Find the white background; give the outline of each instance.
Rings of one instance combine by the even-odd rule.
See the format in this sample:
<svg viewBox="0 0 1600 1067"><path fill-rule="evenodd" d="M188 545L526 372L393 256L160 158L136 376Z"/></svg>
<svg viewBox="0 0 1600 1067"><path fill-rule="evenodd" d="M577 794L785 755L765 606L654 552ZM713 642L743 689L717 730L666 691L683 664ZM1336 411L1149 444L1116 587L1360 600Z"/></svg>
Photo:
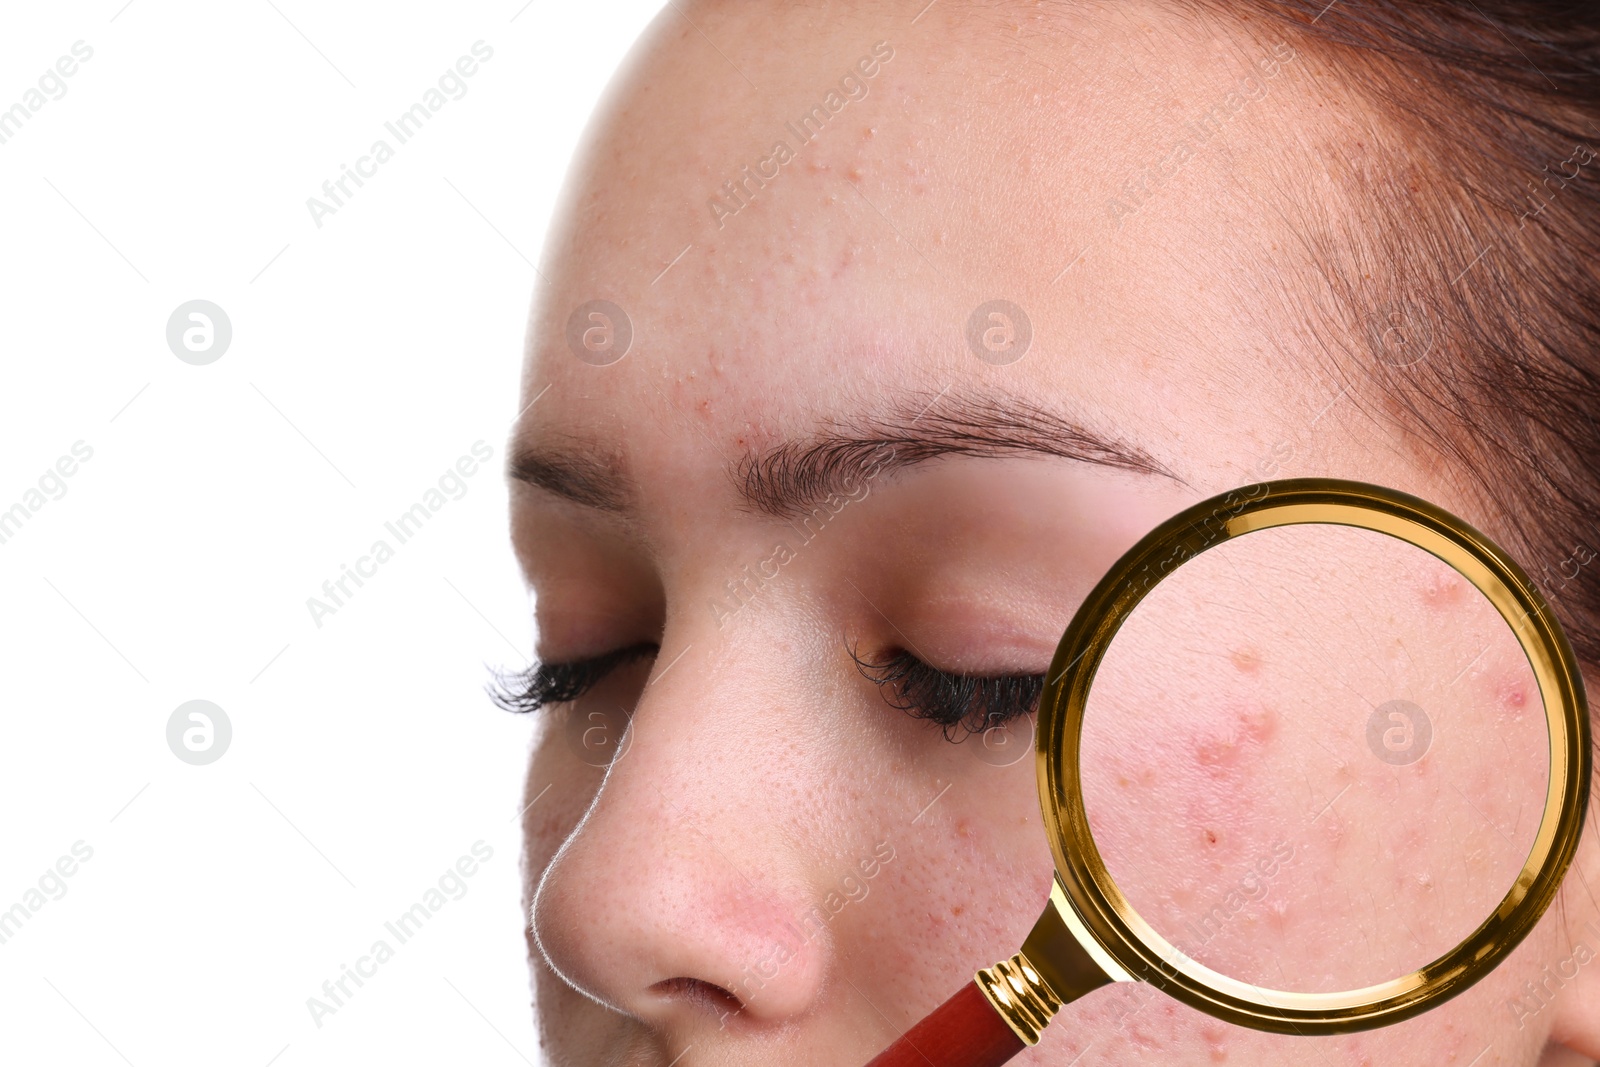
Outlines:
<svg viewBox="0 0 1600 1067"><path fill-rule="evenodd" d="M328 6L297 0L9 5L0 37L0 109L10 108L79 40L94 54L1 148L4 390L0 390L0 512L13 507L80 440L93 454L0 547L5 679L0 756L0 912L18 903L77 841L93 853L0 949L0 1060L10 1063L161 1064L537 1063L519 911L518 795L530 724L488 704L486 666L523 666L532 645L528 603L507 544L502 467L538 253L564 170L598 93L657 6L656 0L580 4L514 1ZM216 763L191 767L167 748L168 717L191 699L214 701L232 721L232 743ZM231 346L211 365L182 363L167 346L167 318L191 299L214 301L232 321ZM408 944L384 931L480 839L494 854ZM480 440L494 455L408 544L384 531ZM481 39L494 54L407 144L384 130ZM396 155L317 228L305 203L382 136ZM306 1003L383 937L396 955L317 1027ZM396 554L317 627L306 603L382 537Z"/></svg>

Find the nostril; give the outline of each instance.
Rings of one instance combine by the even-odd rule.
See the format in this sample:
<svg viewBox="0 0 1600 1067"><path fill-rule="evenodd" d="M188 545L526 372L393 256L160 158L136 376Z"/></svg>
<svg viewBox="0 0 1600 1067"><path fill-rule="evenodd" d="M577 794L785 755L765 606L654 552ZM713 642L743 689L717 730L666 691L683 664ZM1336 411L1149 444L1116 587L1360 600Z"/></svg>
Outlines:
<svg viewBox="0 0 1600 1067"><path fill-rule="evenodd" d="M677 998L687 1003L704 1007L719 1015L728 1011L737 1012L742 1011L744 1006L738 997L725 988L699 979L680 976L656 982L650 987L650 991L669 998Z"/></svg>

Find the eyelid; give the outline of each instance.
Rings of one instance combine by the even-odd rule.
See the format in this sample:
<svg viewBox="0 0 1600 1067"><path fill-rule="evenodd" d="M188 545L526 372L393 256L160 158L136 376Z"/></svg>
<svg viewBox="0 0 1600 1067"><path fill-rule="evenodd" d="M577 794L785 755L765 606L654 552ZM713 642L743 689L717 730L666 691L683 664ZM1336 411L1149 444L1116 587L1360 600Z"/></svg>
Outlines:
<svg viewBox="0 0 1600 1067"><path fill-rule="evenodd" d="M644 654L651 654L658 650L658 645L652 641L641 641L628 645L615 647L593 655L560 659L537 657L531 669L542 667L553 669L571 669L596 665L603 661L616 658L618 663L625 662Z"/></svg>

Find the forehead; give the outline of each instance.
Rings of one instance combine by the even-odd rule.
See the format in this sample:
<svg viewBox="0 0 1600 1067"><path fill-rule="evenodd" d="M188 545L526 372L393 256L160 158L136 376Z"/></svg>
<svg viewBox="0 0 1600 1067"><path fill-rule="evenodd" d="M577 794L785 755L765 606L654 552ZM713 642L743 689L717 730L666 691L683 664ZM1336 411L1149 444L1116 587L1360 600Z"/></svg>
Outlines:
<svg viewBox="0 0 1600 1067"><path fill-rule="evenodd" d="M840 14L776 3L669 5L642 40L594 121L551 232L530 330L525 402L546 391L517 431L521 443L577 442L642 469L653 463L696 469L778 441L890 392L983 391L1048 396L1160 458L1182 455L1201 481L1233 482L1280 435L1280 424L1319 410L1334 388L1309 375L1275 309L1294 265L1275 205L1289 193L1318 194L1295 131L1303 125L1304 61L1138 3L1079 15L927 10L918 18L871 3Z"/></svg>

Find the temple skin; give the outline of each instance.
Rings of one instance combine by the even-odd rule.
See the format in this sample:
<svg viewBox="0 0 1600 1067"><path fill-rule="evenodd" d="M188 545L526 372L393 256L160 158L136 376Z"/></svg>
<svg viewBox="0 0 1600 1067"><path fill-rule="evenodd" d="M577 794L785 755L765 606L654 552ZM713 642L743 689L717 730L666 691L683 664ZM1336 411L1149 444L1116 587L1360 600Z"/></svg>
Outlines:
<svg viewBox="0 0 1600 1067"><path fill-rule="evenodd" d="M942 671L1042 673L1074 606L1120 552L1161 519L1206 496L1267 477L1328 476L1390 484L1492 529L1492 518L1387 407L1333 373L1299 311L1313 267L1290 225L1289 205L1345 204L1322 162L1328 152L1369 152L1380 124L1315 57L1259 30L1196 21L1171 4L803 4L720 0L667 5L639 43L591 126L548 241L532 313L514 454L587 456L588 502L513 481L512 537L535 600L541 658L558 663L650 641L660 653L619 669L574 704L544 708L530 758L524 813L527 935L543 1054L551 1064L638 1067L863 1063L984 967L1015 952L1046 900L1052 874L1030 759L1004 764L892 708L849 657L909 648ZM1072 1007L1019 1064L1573 1064L1600 1057L1600 970L1574 961L1595 948L1600 851L1590 828L1561 902L1499 971L1437 1011L1385 1030L1326 1039L1268 1035L1227 1025L1138 987L1104 988ZM1151 462L1147 468L1004 447L865 472L809 524L756 509L739 493L740 460L844 425L894 438L902 461L913 437L955 433L954 416L1021 410L1024 403ZM1139 767L1153 774L1224 765L1240 738L1278 745L1266 718L1245 713L1239 732L1182 722L1189 744L1150 748ZM987 358L969 343L968 316L996 298L1026 310L1032 341L1019 359ZM633 337L621 359L581 358L570 341L573 310L599 299L623 309ZM1455 592L1434 575L1401 577L1413 652L1447 630ZM624 754L607 768L577 758L573 738L621 707L632 717ZM1470 682L1514 705L1515 684L1482 664ZM1396 877L1372 850L1356 850L1375 885ZM1398 828L1426 846L1433 825L1422 811ZM1246 848L1220 888L1239 885L1259 857ZM1238 675L1266 660L1265 649L1237 647Z"/></svg>

